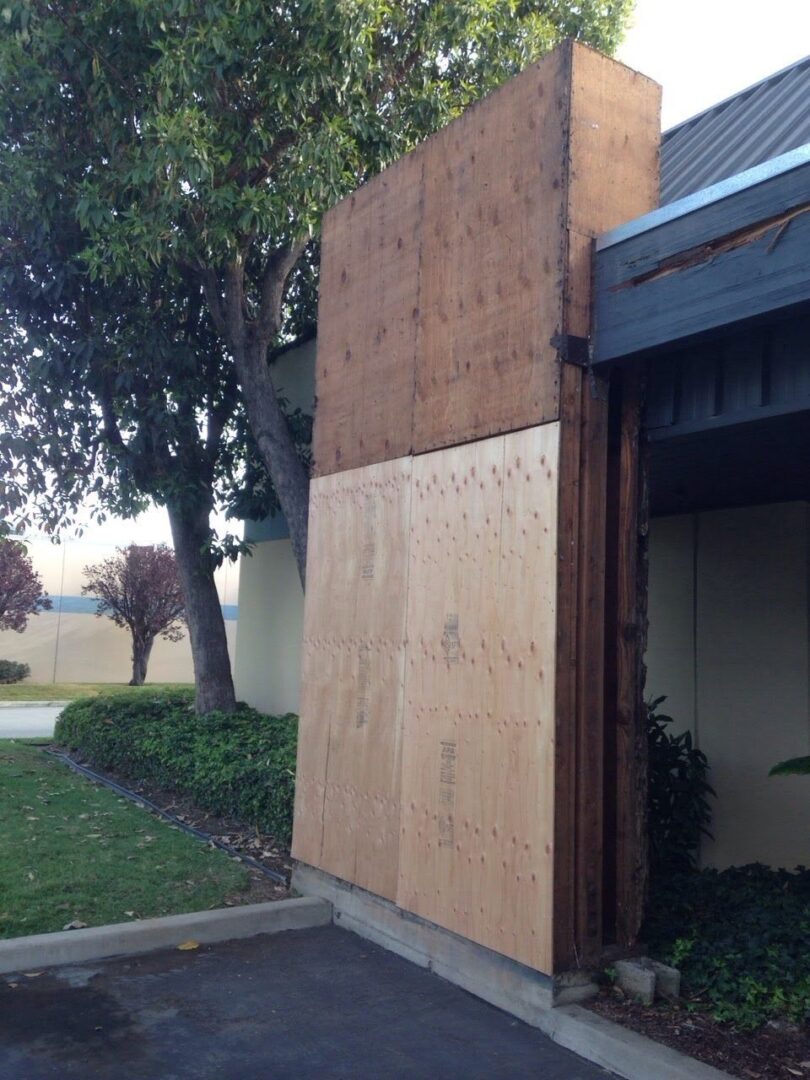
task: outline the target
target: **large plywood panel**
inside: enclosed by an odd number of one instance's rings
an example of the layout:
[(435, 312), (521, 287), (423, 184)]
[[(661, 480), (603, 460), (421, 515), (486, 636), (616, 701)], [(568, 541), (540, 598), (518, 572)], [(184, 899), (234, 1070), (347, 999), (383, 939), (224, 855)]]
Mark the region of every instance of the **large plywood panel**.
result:
[(570, 229), (585, 236), (594, 237), (657, 207), (659, 198), (659, 160), (661, 87), (645, 76), (579, 43), (572, 50), (570, 140), (568, 151), (570, 162), (567, 223)]
[(390, 899), (395, 897), (398, 867), (402, 685), (405, 649), (405, 619), (411, 460), (407, 458), (314, 480), (311, 487), (308, 568), (302, 670), (302, 690), (293, 856)]
[(414, 446), (420, 452), (556, 419), (558, 409), (558, 361), (551, 339), (562, 330), (564, 267), (569, 53), (567, 48), (551, 54), (468, 111), (433, 139), (427, 149), (421, 270), (422, 315), (417, 359)]
[(402, 808), (398, 902), (404, 908), (508, 956), (545, 971), (551, 971), (556, 555), (558, 424), (551, 424), (414, 459), (403, 756)]
[(314, 473), (322, 475), (403, 456), (411, 452), (415, 352), (419, 302), (419, 248), (421, 233), (423, 155), (409, 154), (328, 213), (323, 224), (316, 377), (317, 408), (314, 435)]

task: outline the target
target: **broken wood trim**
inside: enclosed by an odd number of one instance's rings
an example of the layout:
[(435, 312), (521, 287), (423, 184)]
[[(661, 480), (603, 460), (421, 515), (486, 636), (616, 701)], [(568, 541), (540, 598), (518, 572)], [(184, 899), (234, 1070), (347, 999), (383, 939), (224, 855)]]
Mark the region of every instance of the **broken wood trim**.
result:
[(683, 341), (810, 301), (810, 267), (805, 256), (810, 240), (810, 160), (786, 173), (779, 174), (752, 188), (743, 189), (722, 200), (614, 242), (598, 243), (595, 261), (595, 310), (594, 363), (598, 364)]

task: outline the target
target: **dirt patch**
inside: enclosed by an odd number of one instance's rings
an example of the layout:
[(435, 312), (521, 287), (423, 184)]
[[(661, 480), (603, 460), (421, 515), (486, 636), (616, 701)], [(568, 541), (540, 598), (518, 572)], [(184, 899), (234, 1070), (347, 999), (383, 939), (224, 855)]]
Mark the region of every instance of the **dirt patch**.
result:
[(614, 990), (606, 990), (585, 1005), (605, 1018), (624, 1026), (743, 1080), (789, 1080), (793, 1077), (810, 1079), (810, 1032), (766, 1026), (754, 1032), (740, 1032), (728, 1025), (721, 1024), (701, 1012), (691, 1012), (681, 1006), (659, 1003), (649, 1008), (618, 996)]
[(290, 853), (286, 846), (233, 818), (214, 815), (197, 806), (193, 801), (177, 793), (132, 780), (115, 772), (101, 769), (83, 759), (80, 754), (70, 752), (61, 747), (52, 747), (73, 760), (134, 793), (148, 800), (186, 825), (206, 833), (215, 840), (228, 845), (241, 854), (249, 857), (265, 867), (284, 877), (284, 884), (272, 880), (255, 867), (245, 864), (250, 876), (250, 885), (247, 890), (229, 895), (225, 901), (227, 906), (283, 899), (290, 896), (289, 883), (292, 866)]

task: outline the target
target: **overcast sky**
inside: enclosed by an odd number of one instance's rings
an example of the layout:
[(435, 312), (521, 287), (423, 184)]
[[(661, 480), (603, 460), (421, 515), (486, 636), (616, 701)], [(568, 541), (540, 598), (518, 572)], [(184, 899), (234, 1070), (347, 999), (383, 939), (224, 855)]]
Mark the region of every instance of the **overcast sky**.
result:
[(663, 86), (663, 126), (665, 130), (810, 53), (810, 2), (806, 0), (687, 0), (637, 0), (633, 24), (617, 56), (623, 62), (656, 80)]
[[(770, 0), (754, 3), (750, 0), (638, 0), (632, 26), (617, 58), (663, 85), (663, 128), (670, 127), (810, 53), (810, 0)], [(155, 509), (133, 522), (111, 521), (101, 527), (90, 525), (85, 534), (88, 540), (113, 544), (171, 542), (165, 511)]]

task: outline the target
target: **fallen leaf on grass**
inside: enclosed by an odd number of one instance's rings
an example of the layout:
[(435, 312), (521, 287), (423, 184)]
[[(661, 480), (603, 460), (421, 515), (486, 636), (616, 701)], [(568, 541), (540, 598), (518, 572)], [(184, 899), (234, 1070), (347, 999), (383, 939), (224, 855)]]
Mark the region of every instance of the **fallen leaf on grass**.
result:
[(189, 940), (178, 945), (177, 948), (180, 951), (190, 951), (199, 948), (199, 942), (193, 940)]
[(88, 924), (82, 921), (78, 920), (74, 920), (69, 923), (64, 925), (63, 928), (64, 931), (86, 928)]

